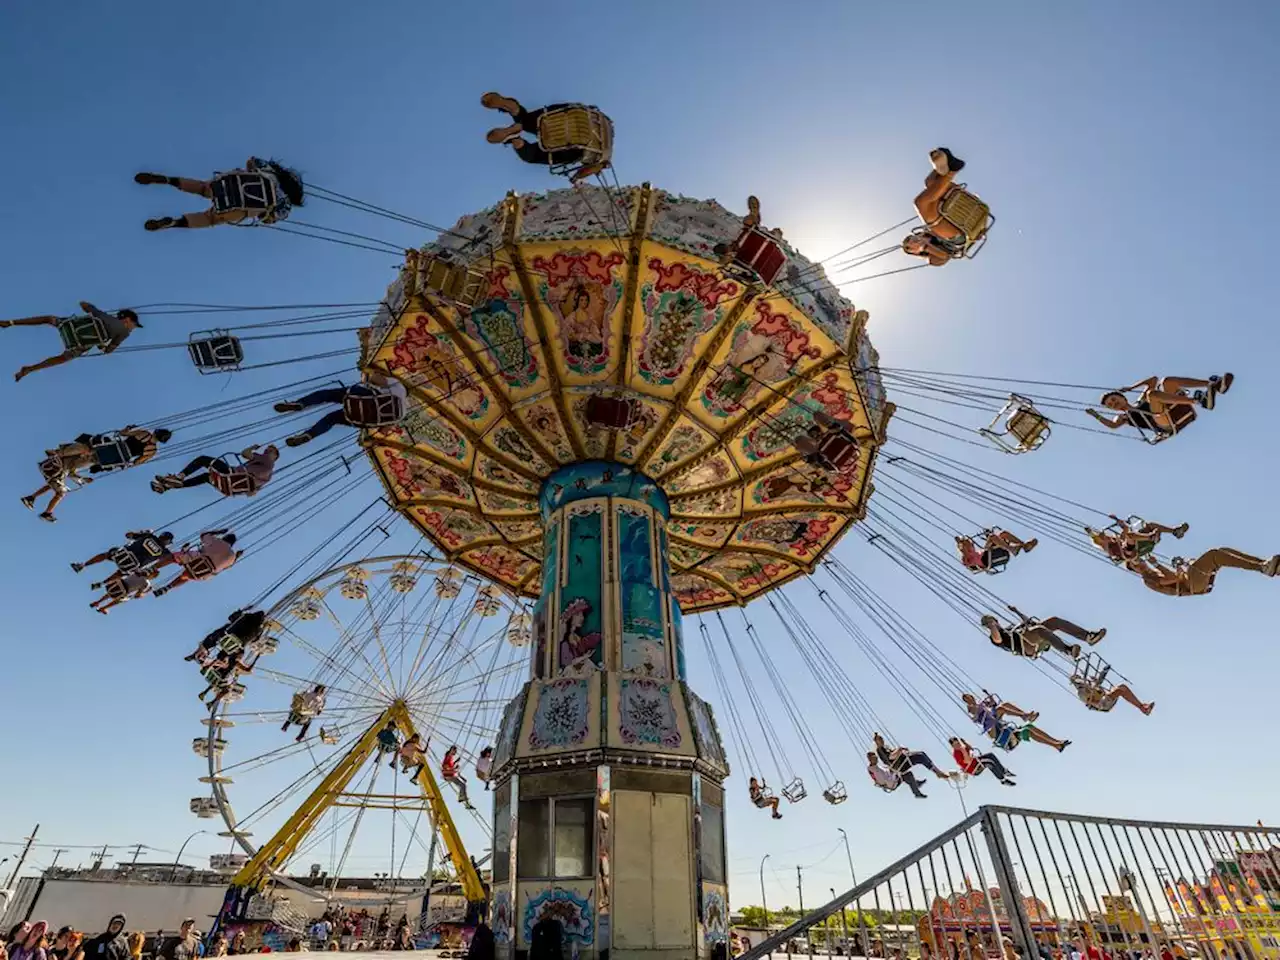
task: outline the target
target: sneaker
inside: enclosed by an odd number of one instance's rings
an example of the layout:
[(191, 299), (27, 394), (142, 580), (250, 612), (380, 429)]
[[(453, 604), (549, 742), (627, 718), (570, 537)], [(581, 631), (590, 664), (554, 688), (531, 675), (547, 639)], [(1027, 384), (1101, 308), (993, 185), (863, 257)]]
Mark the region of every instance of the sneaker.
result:
[(776, 811), (774, 811), (772, 815), (772, 819), (782, 819), (782, 814)]
[(274, 410), (278, 413), (290, 413), (300, 411), (304, 409), (303, 404), (293, 401), (284, 401), (274, 404)]
[(1106, 627), (1099, 630), (1089, 633), (1085, 641), (1090, 645), (1095, 645), (1103, 639), (1106, 635)]
[(152, 219), (145, 220), (144, 229), (150, 232), (166, 229), (174, 226), (177, 222), (175, 218), (167, 217), (162, 218)]
[(1234, 380), (1234, 374), (1227, 372), (1220, 377), (1211, 377), (1210, 380), (1213, 385), (1214, 392), (1224, 394), (1228, 392)]
[(1172, 531), (1172, 534), (1175, 538), (1180, 539), (1185, 536), (1189, 529), (1189, 523), (1184, 522)]
[(1023, 548), (1024, 552), (1029, 552), (1035, 549), (1038, 544), (1038, 538), (1034, 538), (1024, 542)]
[(162, 494), (168, 490), (181, 488), (182, 480), (175, 475), (157, 475), (150, 483), (151, 490), (158, 494)]
[(1078, 643), (1069, 647), (1069, 656), (1073, 659), (1077, 659), (1081, 656), (1082, 648)]
[(28, 509), (34, 509), (35, 497), (33, 496), (25, 496), (21, 498), (21, 503)]
[(1025, 719), (1025, 723), (1033, 723), (1038, 719), (1040, 715), (1040, 711), (1030, 711)]
[(1263, 570), (1264, 575), (1271, 577), (1275, 577), (1280, 571), (1280, 554), (1277, 554), (1269, 560)]
[(49, 511), (45, 511), (39, 514), (40, 518), (50, 523), (56, 523), (56, 518), (52, 512)]
[(934, 163), (935, 168), (940, 175), (945, 175), (949, 173), (959, 173), (966, 165), (964, 161), (958, 158), (946, 147), (937, 147), (931, 154), (931, 159)]
[(1195, 391), (1192, 398), (1194, 402), (1200, 405), (1203, 409), (1210, 410), (1214, 409), (1214, 393), (1211, 389), (1206, 391)]
[(301, 446), (311, 441), (312, 437), (307, 433), (303, 432), (286, 438), (286, 445), (292, 448)]
[(70, 566), (73, 571), (77, 573), (82, 572), (84, 568), (84, 564), (76, 562), (71, 562)]
[(1149, 716), (1153, 711), (1155, 706), (1155, 702), (1153, 701), (1139, 708), (1143, 714)]
[(1003, 785), (1013, 787), (1017, 785), (1013, 779), (1007, 778), (999, 781)]
[(1069, 740), (1065, 740), (1056, 748), (1059, 753), (1063, 752), (1066, 748), (1072, 744), (1072, 741)]
[(145, 185), (167, 184), (170, 179), (166, 176), (153, 173), (139, 172), (134, 177), (134, 182), (138, 184)]

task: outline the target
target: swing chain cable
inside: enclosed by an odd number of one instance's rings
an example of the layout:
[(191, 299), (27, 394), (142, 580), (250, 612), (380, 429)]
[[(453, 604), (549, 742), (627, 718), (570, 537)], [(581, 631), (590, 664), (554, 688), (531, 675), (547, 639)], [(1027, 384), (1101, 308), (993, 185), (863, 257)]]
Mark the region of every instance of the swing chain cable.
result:
[(870, 742), (874, 730), (884, 728), (866, 697), (855, 685), (842, 666), (827, 647), (817, 637), (812, 628), (785, 594), (781, 593), (778, 600), (787, 612), (780, 611), (772, 595), (768, 599), (769, 605), (800, 654), (829, 704), (851, 743), (858, 744)]
[(828, 785), (836, 779), (830, 767), (816, 748), (817, 738), (778, 671), (774, 661), (765, 649), (752, 622), (747, 616), (745, 610), (740, 608), (740, 612), (747, 634), (782, 705), (804, 750), (812, 764), (813, 772)]
[(790, 782), (795, 779), (795, 773), (786, 759), (786, 755), (767, 721), (767, 714), (758, 693), (748, 676), (744, 663), (734, 643), (720, 612), (716, 610), (716, 618), (726, 645), (734, 661), (760, 732), (763, 741), (779, 777), (785, 777), (785, 782)]
[[(828, 593), (821, 591), (820, 598), (837, 621), (872, 664), (928, 729), (945, 745), (948, 733), (945, 723), (927, 698), (904, 676), (893, 665), (887, 656), (849, 615), (847, 611), (835, 604)], [(902, 744), (888, 729), (881, 732)], [(895, 640), (893, 634), (886, 631), (891, 641)]]
[(762, 768), (754, 749), (745, 723), (737, 706), (736, 698), (731, 695), (727, 678), (717, 650), (712, 641), (704, 618), (699, 617), (698, 626), (712, 669), (712, 677), (729, 720), (729, 732), (739, 755), (752, 776), (762, 772)]

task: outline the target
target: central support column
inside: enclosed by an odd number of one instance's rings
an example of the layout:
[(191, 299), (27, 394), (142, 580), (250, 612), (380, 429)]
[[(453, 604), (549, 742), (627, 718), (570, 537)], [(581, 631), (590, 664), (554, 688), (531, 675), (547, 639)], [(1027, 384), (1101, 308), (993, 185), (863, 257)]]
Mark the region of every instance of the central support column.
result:
[(686, 686), (680, 609), (671, 594), (666, 526), (669, 514), (666, 496), (654, 481), (623, 464), (589, 460), (560, 469), (546, 480), (539, 499), (544, 532), (541, 592), (535, 607), (530, 681), (506, 709), (495, 752), (493, 927), (501, 956), (525, 957), (539, 919), (560, 920), (567, 954), (685, 960), (707, 956), (727, 935), (722, 782), (729, 772), (711, 709)]

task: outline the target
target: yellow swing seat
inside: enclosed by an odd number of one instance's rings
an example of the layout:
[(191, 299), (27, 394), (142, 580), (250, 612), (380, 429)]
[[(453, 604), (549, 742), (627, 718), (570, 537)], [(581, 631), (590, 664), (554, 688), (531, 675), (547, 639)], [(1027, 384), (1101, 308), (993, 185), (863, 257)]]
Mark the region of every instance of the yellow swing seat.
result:
[[(553, 174), (572, 174), (585, 167), (596, 165), (607, 165), (611, 158), (613, 142), (613, 125), (611, 120), (595, 106), (574, 104), (544, 112), (538, 119), (538, 143), (550, 156), (550, 169)], [(581, 151), (581, 156), (568, 161), (563, 155), (570, 151)]]
[(963, 242), (953, 242), (956, 256), (972, 259), (985, 244), (988, 233), (995, 221), (988, 205), (975, 194), (969, 191), (966, 184), (956, 184), (944, 195), (939, 211), (938, 221), (945, 221), (963, 234)]

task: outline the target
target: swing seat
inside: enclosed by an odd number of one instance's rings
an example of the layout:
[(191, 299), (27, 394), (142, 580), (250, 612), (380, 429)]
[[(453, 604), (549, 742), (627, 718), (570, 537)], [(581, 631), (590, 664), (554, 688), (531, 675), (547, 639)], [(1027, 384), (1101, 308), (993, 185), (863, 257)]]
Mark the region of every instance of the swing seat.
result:
[(452, 572), (449, 574), (435, 577), (434, 588), (437, 597), (443, 599), (452, 599), (458, 596), (461, 591), (461, 585)]
[(475, 306), (487, 291), (487, 276), (484, 271), (464, 264), (455, 263), (438, 256), (424, 256), (421, 260), (418, 274), (420, 292), (433, 294), (470, 308)]
[(57, 330), (65, 348), (72, 351), (81, 351), (103, 347), (110, 342), (110, 336), (101, 321), (96, 317), (89, 315), (79, 315), (64, 319), (57, 324)]
[(857, 460), (859, 449), (857, 442), (845, 427), (837, 427), (824, 435), (818, 442), (818, 449), (815, 456), (821, 460), (823, 466), (830, 471), (838, 472)]
[(320, 617), (322, 610), (321, 604), (324, 595), (313, 587), (304, 592), (303, 596), (294, 604), (290, 611), (293, 616), (302, 621), (314, 621)]
[(549, 170), (554, 175), (571, 175), (589, 166), (610, 163), (613, 143), (613, 125), (611, 120), (596, 107), (582, 104), (574, 104), (545, 112), (539, 117), (537, 134), (539, 144), (550, 156)]
[(634, 398), (613, 397), (596, 394), (588, 398), (584, 410), (586, 419), (591, 425), (613, 430), (629, 430), (635, 421), (640, 408), (638, 403)]
[(989, 438), (1006, 453), (1021, 454), (1036, 450), (1048, 440), (1051, 431), (1049, 420), (1035, 408), (1030, 399), (1012, 393), (1009, 400), (986, 428), (982, 428), (979, 433)]
[(744, 227), (736, 242), (732, 258), (726, 266), (726, 274), (745, 283), (759, 283), (770, 287), (787, 264), (787, 255), (778, 240), (771, 234), (757, 226)]
[(822, 797), (830, 804), (837, 805), (846, 801), (848, 797), (847, 790), (842, 781), (837, 781), (823, 791)]
[(1184, 404), (1179, 404), (1169, 407), (1167, 413), (1172, 425), (1171, 432), (1159, 431), (1148, 431), (1140, 427), (1138, 429), (1144, 441), (1152, 445), (1158, 444), (1179, 433), (1187, 426), (1196, 420), (1197, 416), (1196, 408), (1193, 403), (1189, 402)]
[(222, 651), (228, 654), (233, 654), (241, 651), (244, 647), (243, 641), (235, 635), (229, 632), (225, 632), (219, 637), (218, 648)]
[(368, 590), (367, 586), (361, 578), (349, 576), (344, 578), (340, 583), (339, 588), (340, 595), (346, 599), (353, 600), (364, 600), (368, 595)]
[(219, 459), (228, 465), (228, 470), (219, 469), (216, 464), (209, 467), (210, 484), (224, 496), (254, 496), (260, 488), (258, 481), (244, 470), (241, 459), (238, 454), (226, 454)]
[(227, 692), (223, 697), (223, 701), (229, 703), (238, 702), (244, 699), (246, 691), (245, 685), (237, 682), (232, 684), (227, 688)]
[(411, 564), (402, 562), (397, 564), (389, 579), (390, 588), (398, 593), (405, 594), (412, 592), (416, 587), (418, 579), (414, 573), (415, 567)]
[(341, 736), (341, 730), (337, 727), (321, 729), (319, 736), (321, 743), (328, 746), (336, 745), (339, 741)]
[(108, 556), (116, 565), (118, 570), (124, 573), (128, 573), (155, 562), (169, 552), (167, 547), (153, 536), (146, 536), (135, 541), (124, 547), (113, 547), (108, 552)]
[(791, 803), (797, 803), (807, 797), (807, 790), (801, 778), (796, 777), (789, 783), (783, 787), (782, 792), (783, 797)]
[(107, 580), (104, 584), (106, 594), (110, 599), (118, 601), (123, 601), (129, 598), (129, 591), (127, 586), (122, 579), (118, 580)]
[(219, 816), (219, 809), (215, 800), (210, 797), (196, 797), (189, 800), (189, 806), (190, 812), (202, 819), (211, 819)]
[(948, 246), (954, 248), (955, 256), (972, 260), (985, 244), (988, 233), (995, 221), (991, 215), (989, 206), (976, 195), (968, 190), (966, 184), (956, 184), (944, 195), (939, 211), (938, 221), (945, 221), (963, 234), (963, 241), (942, 241)]
[(200, 374), (238, 369), (244, 360), (244, 353), (240, 339), (224, 330), (216, 330), (190, 335), (188, 346), (189, 355)]
[(218, 175), (211, 184), (212, 205), (215, 212), (220, 213), (239, 210), (245, 210), (257, 215), (263, 215), (273, 210), (277, 203), (277, 198), (274, 179), (262, 173), (245, 171), (236, 171)]
[(264, 634), (246, 644), (247, 650), (257, 656), (263, 656), (275, 653), (279, 647), (279, 639), (272, 635)]
[(190, 559), (185, 561), (180, 564), (192, 580), (199, 580), (207, 579), (214, 576), (216, 572), (213, 562), (203, 555), (198, 554)]
[(50, 456), (41, 461), (38, 466), (40, 472), (42, 477), (47, 483), (51, 483), (65, 476), (66, 472), (63, 460), (57, 456)]
[(379, 393), (355, 393), (349, 390), (343, 400), (344, 415), (348, 422), (358, 428), (375, 428), (395, 424), (405, 417), (404, 403), (398, 395)]
[(132, 462), (126, 440), (122, 437), (110, 435), (95, 437), (92, 446), (93, 456), (97, 466), (106, 472), (127, 468)]

